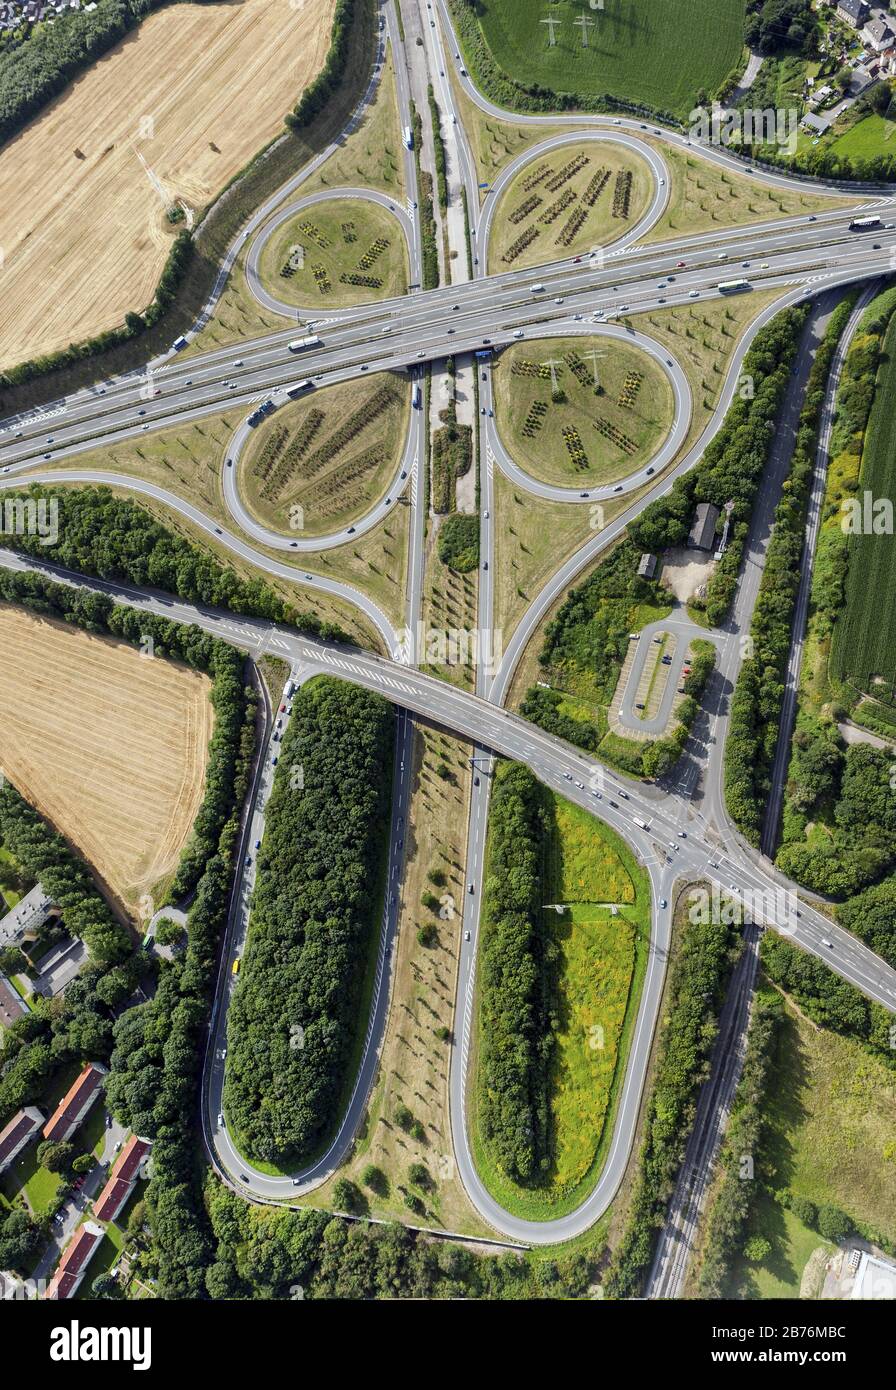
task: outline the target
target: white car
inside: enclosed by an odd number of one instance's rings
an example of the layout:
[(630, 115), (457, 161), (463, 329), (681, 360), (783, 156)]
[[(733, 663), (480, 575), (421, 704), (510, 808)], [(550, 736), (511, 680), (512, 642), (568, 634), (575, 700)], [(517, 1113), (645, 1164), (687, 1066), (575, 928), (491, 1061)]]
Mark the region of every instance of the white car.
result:
[(514, 332), (514, 338), (521, 339), (525, 336), (523, 330), (518, 330)]
[(694, 298), (699, 297), (699, 293), (696, 289), (689, 292), (689, 297)]

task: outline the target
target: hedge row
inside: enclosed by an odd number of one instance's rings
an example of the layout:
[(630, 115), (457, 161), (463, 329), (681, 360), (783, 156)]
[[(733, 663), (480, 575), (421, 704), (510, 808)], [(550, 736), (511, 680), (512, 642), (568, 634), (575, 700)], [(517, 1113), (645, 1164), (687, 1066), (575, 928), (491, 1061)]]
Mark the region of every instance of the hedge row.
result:
[(783, 486), (751, 623), (752, 655), (743, 662), (732, 700), (730, 728), (725, 748), (725, 797), (730, 816), (750, 842), (758, 845), (771, 783), (771, 773), (779, 738), (781, 709), (784, 696), (795, 606), (801, 575), (807, 511), (814, 472), (822, 414), (831, 365), (855, 299), (850, 294), (835, 309), (812, 366), (799, 419), (788, 479)]

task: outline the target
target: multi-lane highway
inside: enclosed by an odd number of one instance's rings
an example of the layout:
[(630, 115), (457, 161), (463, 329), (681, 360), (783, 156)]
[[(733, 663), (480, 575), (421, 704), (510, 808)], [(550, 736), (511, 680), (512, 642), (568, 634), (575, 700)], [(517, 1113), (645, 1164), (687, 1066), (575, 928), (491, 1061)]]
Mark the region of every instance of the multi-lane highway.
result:
[[(630, 1153), (665, 975), (674, 885), (697, 879), (744, 898), (756, 917), (788, 935), (873, 999), (896, 1013), (896, 973), (806, 901), (733, 833), (723, 805), (721, 755), (727, 719), (724, 701), (716, 708), (702, 768), (702, 800), (628, 781), (502, 708), (520, 655), (550, 607), (579, 573), (622, 533), (634, 516), (699, 459), (733, 397), (744, 357), (755, 334), (783, 305), (887, 272), (896, 253), (893, 205), (887, 189), (854, 190), (826, 212), (643, 243), (663, 215), (671, 181), (662, 148), (689, 143), (684, 136), (623, 118), (511, 116), (484, 100), (466, 76), (444, 1), (406, 0), (442, 110), (453, 198), (466, 195), (473, 273), (441, 288), (336, 312), (302, 331), (321, 339), (300, 351), (289, 350), (296, 327), (185, 358), (170, 356), (137, 373), (98, 385), (0, 425), (0, 489), (28, 480), (113, 483), (163, 503), (259, 570), (327, 590), (359, 606), (392, 654), (401, 646), (389, 618), (360, 590), (301, 571), (300, 554), (335, 547), (371, 528), (406, 497), (412, 512), (405, 622), (413, 632), (421, 615), (426, 522), (422, 504), (425, 412), (413, 409), (406, 446), (386, 494), (351, 528), (330, 536), (278, 535), (253, 519), (240, 495), (238, 463), (250, 427), (239, 427), (223, 465), (223, 496), (239, 531), (219, 526), (196, 506), (138, 478), (77, 466), (78, 457), (100, 446), (257, 402), (306, 378), (316, 387), (382, 370), (408, 372), (409, 383), (427, 363), (522, 340), (589, 333), (634, 342), (655, 357), (670, 381), (675, 407), (671, 432), (653, 459), (606, 488), (553, 489), (521, 470), (498, 435), (489, 363), (482, 363), (480, 633), (493, 629), (493, 464), (534, 495), (577, 503), (637, 491), (641, 496), (562, 565), (533, 601), (494, 670), (479, 664), (475, 695), (438, 680), (406, 664), (305, 639), (293, 631), (108, 585), (123, 601), (203, 626), (257, 656), (269, 651), (289, 661), (298, 680), (324, 671), (380, 692), (399, 707), (391, 854), (375, 993), (356, 1087), (327, 1155), (306, 1170), (280, 1179), (259, 1172), (238, 1154), (221, 1122), (230, 962), (246, 941), (255, 841), (261, 837), (272, 750), (261, 757), (220, 974), (206, 1068), (203, 1125), (208, 1148), (221, 1172), (249, 1197), (279, 1201), (324, 1180), (343, 1157), (363, 1115), (386, 1023), (392, 942), (397, 928), (411, 765), (410, 714), (433, 721), (469, 740), (480, 760), (472, 793), (467, 852), (468, 903), (459, 948), (455, 1038), (448, 1086), (452, 1136), (460, 1177), (475, 1208), (496, 1230), (531, 1243), (552, 1243), (584, 1231), (613, 1199)], [(556, 1222), (522, 1222), (501, 1209), (477, 1176), (466, 1133), (466, 1092), (474, 1014), (478, 926), (490, 779), (486, 769), (494, 753), (525, 763), (549, 786), (601, 817), (624, 837), (648, 869), (654, 899), (650, 954), (610, 1150), (597, 1185), (579, 1209)], [(507, 166), (480, 208), (476, 169), (448, 64), (467, 99), (498, 118), (571, 128), (528, 151), (527, 160), (567, 143), (613, 139), (644, 159), (654, 182), (649, 207), (637, 225), (599, 254), (489, 275), (489, 244), (500, 195), (524, 161)], [(720, 282), (736, 278), (776, 294), (732, 351), (717, 410), (695, 446), (682, 455), (691, 415), (690, 389), (680, 365), (639, 328), (638, 313), (718, 298)], [(227, 254), (215, 295), (244, 248), (249, 286), (269, 307), (279, 307), (261, 284), (257, 261), (271, 230), (324, 194), (301, 198), (301, 185), (338, 145), (338, 141), (261, 208)], [(721, 678), (730, 687), (737, 671), (737, 637), (747, 631), (764, 558), (761, 544), (751, 555), (722, 645)], [(400, 222), (413, 278), (418, 282), (421, 244), (416, 195), (404, 208), (366, 190), (338, 189), (335, 196), (371, 196)], [(409, 53), (391, 0), (384, 9), (393, 54), (401, 125), (410, 123)], [(864, 238), (849, 229), (857, 208), (881, 214), (881, 229)], [(696, 157), (740, 172), (744, 166), (726, 151), (689, 145)], [(781, 428), (785, 439), (805, 383), (806, 365), (790, 389)], [(843, 192), (753, 170), (769, 186)], [(788, 458), (782, 443), (769, 473), (770, 490), (779, 485)], [(404, 151), (406, 187), (416, 194), (416, 160)], [(455, 204), (446, 222), (454, 251), (461, 221)], [(382, 48), (356, 124), (375, 90), (384, 55)], [(20, 567), (24, 562), (5, 553), (0, 563)]]

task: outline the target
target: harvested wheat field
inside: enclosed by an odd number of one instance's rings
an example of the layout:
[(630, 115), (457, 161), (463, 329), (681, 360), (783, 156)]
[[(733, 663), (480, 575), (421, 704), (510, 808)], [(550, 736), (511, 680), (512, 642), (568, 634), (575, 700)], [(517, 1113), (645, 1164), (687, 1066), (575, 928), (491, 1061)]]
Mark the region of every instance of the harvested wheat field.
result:
[[(335, 0), (313, 0), (295, 9), (285, 0), (243, 0), (239, 3), (171, 5), (156, 12), (75, 82), (38, 118), (0, 151), (0, 245), (3, 249), (3, 314), (0, 329), (0, 365), (7, 366), (121, 323), (127, 310), (141, 310), (150, 302), (176, 229), (165, 214), (178, 199), (197, 211), (282, 128), (283, 117), (322, 66), (328, 48)], [(24, 169), (36, 172), (23, 184)]]
[(214, 726), (208, 678), (166, 660), (144, 656), (135, 648), (14, 609), (0, 606), (0, 768), (22, 795), (78, 849), (113, 896), (133, 909), (141, 897), (175, 869), (203, 796), (208, 743)]

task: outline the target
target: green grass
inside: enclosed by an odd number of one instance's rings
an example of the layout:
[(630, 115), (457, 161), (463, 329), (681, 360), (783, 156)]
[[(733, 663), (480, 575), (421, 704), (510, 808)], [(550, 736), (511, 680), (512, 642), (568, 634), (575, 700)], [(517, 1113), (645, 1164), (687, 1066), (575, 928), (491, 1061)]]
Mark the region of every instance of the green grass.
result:
[[(884, 677), (891, 685), (896, 676), (896, 567), (893, 563), (893, 539), (891, 534), (851, 536), (844, 608), (836, 624), (831, 657), (831, 672), (836, 679), (848, 679), (861, 689), (875, 694), (875, 676)], [(896, 318), (892, 319), (887, 333), (876, 384), (875, 397), (865, 438), (858, 489), (859, 497), (867, 489), (875, 499), (893, 497), (896, 450)]]
[[(336, 199), (309, 207), (280, 226), (265, 245), (260, 258), (260, 278), (274, 297), (293, 306), (304, 306), (316, 313), (405, 294), (408, 287), (408, 258), (404, 236), (396, 219), (380, 206), (360, 200)], [(341, 276), (358, 273), (378, 283), (366, 287), (343, 283)], [(303, 254), (294, 273), (284, 275), (294, 249), (301, 246)], [(386, 243), (368, 266), (362, 259), (381, 243)], [(315, 272), (323, 272), (324, 280), (316, 279)]]
[[(480, 0), (477, 9), (482, 33), (496, 60), (507, 74), (524, 84), (540, 83), (559, 93), (574, 93), (591, 98), (606, 94), (633, 103), (642, 103), (686, 117), (702, 87), (711, 95), (740, 60), (743, 44), (744, 0), (605, 0), (605, 10), (594, 13), (573, 0), (559, 0), (549, 8), (558, 19), (555, 48), (548, 47), (548, 27), (541, 22), (550, 12), (543, 0)], [(574, 23), (582, 14), (596, 22), (589, 32), (589, 48), (583, 48), (581, 30)]]
[[(659, 365), (639, 349), (597, 336), (585, 338), (564, 338), (517, 342), (499, 356), (493, 372), (498, 426), (505, 445), (517, 463), (537, 480), (574, 487), (613, 481), (631, 474), (654, 454), (671, 427), (674, 407), (671, 386)], [(640, 376), (640, 383), (630, 405), (619, 404), (629, 374)], [(583, 453), (574, 457), (563, 435), (564, 428), (576, 431)], [(553, 397), (548, 361), (555, 361), (556, 382), (562, 397)], [(581, 382), (564, 359), (573, 353), (585, 379)], [(530, 434), (525, 433), (532, 409), (544, 408)], [(519, 375), (519, 368), (532, 364), (548, 375)], [(617, 433), (609, 438), (597, 425), (602, 420)], [(594, 394), (593, 369), (597, 366), (600, 394)], [(593, 362), (589, 355), (593, 349), (600, 354)], [(619, 439), (630, 442), (624, 448)]]
[[(581, 147), (566, 145), (546, 157), (529, 160), (505, 189), (496, 211), (489, 242), (489, 269), (492, 274), (548, 262), (617, 240), (639, 221), (649, 204), (652, 191), (652, 177), (645, 161), (618, 145), (583, 141)], [(553, 192), (545, 186), (548, 178), (560, 172), (581, 154), (588, 161)], [(632, 174), (625, 216), (620, 206), (614, 216), (614, 193), (617, 177)], [(589, 186), (602, 171), (609, 175), (591, 207), (583, 200)], [(510, 259), (507, 251), (520, 236), (531, 230), (538, 234), (526, 248)], [(578, 210), (587, 216), (571, 239), (561, 237), (568, 221)], [(569, 203), (548, 224), (540, 220), (561, 197)], [(541, 168), (548, 171), (538, 184), (527, 189), (526, 184)], [(509, 219), (537, 199), (537, 204), (515, 222)]]
[[(544, 860), (546, 902), (565, 904), (563, 915), (547, 909), (545, 919), (559, 953), (559, 991), (552, 1107), (556, 1163), (541, 1188), (521, 1188), (500, 1171), (491, 1159), (472, 1113), (471, 1134), (477, 1169), (493, 1196), (515, 1215), (532, 1220), (550, 1220), (575, 1209), (586, 1198), (600, 1175), (612, 1135), (619, 1089), (624, 1072), (646, 964), (649, 939), (650, 897), (647, 877), (623, 841), (609, 827), (561, 797), (548, 793), (552, 813)], [(609, 908), (618, 903), (616, 916)]]
[(11, 1202), (19, 1191), (24, 1191), (33, 1212), (39, 1217), (50, 1209), (62, 1179), (60, 1174), (50, 1172), (37, 1164), (36, 1151), (41, 1141), (39, 1133), (3, 1176), (2, 1183), (4, 1193)]
[[(778, 1040), (770, 1085), (765, 1098), (770, 1132), (768, 1171), (759, 1177), (775, 1189), (786, 1189), (815, 1203), (830, 1203), (844, 1211), (858, 1226), (896, 1242), (896, 1072), (865, 1051), (857, 1042), (811, 1024), (788, 1005)], [(760, 1266), (741, 1264), (747, 1287), (757, 1298), (797, 1296), (805, 1262), (817, 1247), (833, 1248), (766, 1194), (755, 1201), (747, 1234), (763, 1234), (772, 1244), (771, 1254)]]
[[(287, 404), (254, 430), (239, 462), (241, 496), (255, 518), (276, 532), (301, 538), (333, 534), (365, 514), (383, 494), (394, 474), (405, 440), (410, 409), (406, 385), (395, 374), (379, 373), (357, 382), (341, 383), (310, 392), (303, 399)], [(265, 450), (279, 440), (283, 443), (269, 472)], [(382, 411), (367, 410), (384, 389), (390, 394)], [(286, 454), (295, 444), (296, 457), (287, 467)], [(335, 436), (349, 426), (345, 438)], [(300, 451), (303, 438), (308, 444)], [(301, 526), (292, 526), (300, 518)]]

